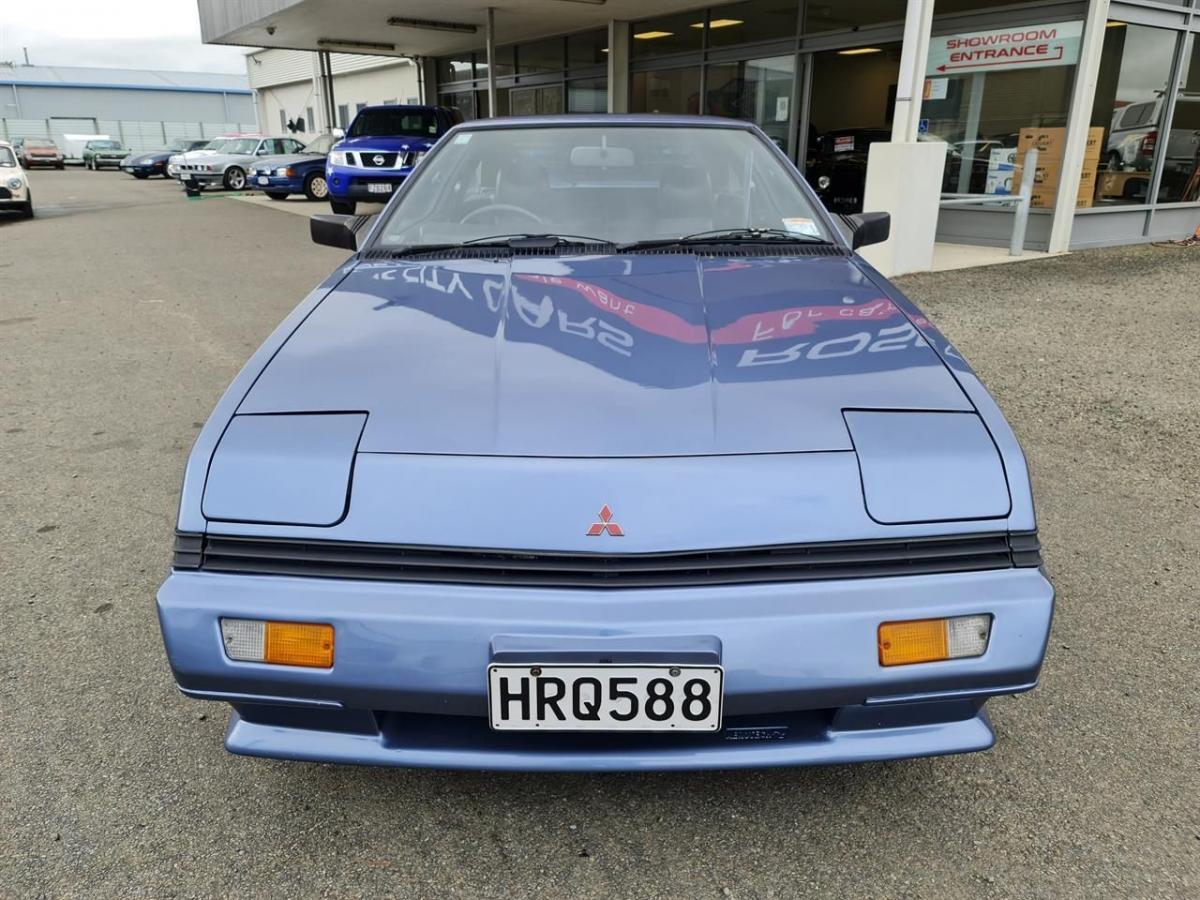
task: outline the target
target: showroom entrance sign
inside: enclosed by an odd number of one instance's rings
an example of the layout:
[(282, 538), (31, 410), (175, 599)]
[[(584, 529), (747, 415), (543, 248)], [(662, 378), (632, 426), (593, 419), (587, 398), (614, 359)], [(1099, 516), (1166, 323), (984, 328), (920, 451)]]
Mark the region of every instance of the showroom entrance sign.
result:
[(1083, 24), (1080, 20), (1023, 27), (973, 32), (931, 37), (926, 75), (944, 76), (1041, 67), (1075, 65), (1079, 56)]

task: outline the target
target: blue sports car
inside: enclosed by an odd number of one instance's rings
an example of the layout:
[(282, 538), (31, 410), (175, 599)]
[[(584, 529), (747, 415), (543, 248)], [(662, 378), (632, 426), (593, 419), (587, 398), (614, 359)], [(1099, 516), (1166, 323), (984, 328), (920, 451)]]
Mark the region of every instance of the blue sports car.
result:
[(630, 770), (774, 766), (878, 760), (982, 750), (994, 743), (984, 701), (1035, 687), (1050, 629), (1055, 591), (1043, 573), (1027, 467), (1013, 432), (971, 368), (918, 309), (854, 251), (889, 234), (886, 214), (831, 217), (784, 155), (753, 124), (697, 117), (579, 116), (473, 121), (448, 133), (377, 218), (315, 216), (313, 239), (354, 251), (277, 329), (237, 376), (198, 437), (184, 479), (172, 571), (157, 596), (160, 621), (174, 676), (186, 696), (232, 704), (226, 747), (237, 754), (332, 762), (467, 769)]

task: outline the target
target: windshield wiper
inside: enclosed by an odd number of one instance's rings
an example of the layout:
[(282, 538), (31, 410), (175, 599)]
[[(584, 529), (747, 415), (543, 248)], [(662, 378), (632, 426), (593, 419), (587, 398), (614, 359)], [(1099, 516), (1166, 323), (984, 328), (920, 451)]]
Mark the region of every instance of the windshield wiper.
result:
[(463, 242), (463, 246), (504, 246), (523, 249), (536, 249), (563, 246), (578, 246), (590, 244), (612, 245), (612, 241), (602, 238), (581, 235), (548, 233), (511, 233), (478, 238)]
[(388, 249), (392, 258), (466, 248), (547, 249), (558, 247), (578, 247), (599, 244), (608, 247), (614, 246), (610, 240), (579, 235), (515, 233), (481, 237), (460, 242), (407, 245)]
[(780, 229), (768, 228), (737, 227), (710, 230), (672, 238), (637, 241), (618, 245), (619, 251), (699, 244), (724, 243), (751, 243), (771, 241), (812, 244), (830, 244), (831, 242), (819, 237)]

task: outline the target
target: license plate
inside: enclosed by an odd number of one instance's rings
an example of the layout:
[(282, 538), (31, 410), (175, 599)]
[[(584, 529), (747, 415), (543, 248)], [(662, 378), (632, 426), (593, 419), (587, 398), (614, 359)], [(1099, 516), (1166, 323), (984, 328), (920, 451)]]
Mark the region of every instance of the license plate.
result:
[(488, 674), (490, 721), (493, 730), (548, 731), (685, 731), (716, 732), (721, 726), (723, 691), (723, 671), (719, 666), (621, 665), (572, 666), (568, 665), (489, 665)]
[(260, 185), (269, 185), (269, 178), (265, 176), (259, 176), (256, 182)]
[(192, 181), (192, 176), (188, 173), (180, 173), (180, 179), (184, 181)]
[(368, 193), (391, 193), (393, 189), (393, 185), (390, 183), (369, 183), (367, 187)]

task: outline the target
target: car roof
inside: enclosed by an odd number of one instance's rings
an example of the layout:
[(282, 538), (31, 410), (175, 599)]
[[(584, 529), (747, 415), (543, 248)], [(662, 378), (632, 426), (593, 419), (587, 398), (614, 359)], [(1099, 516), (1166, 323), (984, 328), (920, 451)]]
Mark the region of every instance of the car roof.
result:
[(547, 116), (509, 117), (478, 119), (457, 125), (458, 130), (479, 130), (513, 128), (560, 128), (586, 126), (654, 126), (723, 129), (753, 131), (757, 128), (752, 122), (712, 116), (643, 114), (566, 114)]

